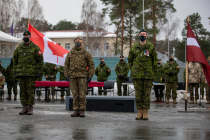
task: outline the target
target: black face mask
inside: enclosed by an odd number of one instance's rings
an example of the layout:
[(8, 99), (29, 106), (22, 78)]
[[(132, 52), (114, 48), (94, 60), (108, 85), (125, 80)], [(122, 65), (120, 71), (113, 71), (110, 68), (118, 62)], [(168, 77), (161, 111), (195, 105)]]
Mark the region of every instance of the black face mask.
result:
[(23, 40), (26, 44), (27, 43), (30, 41), (28, 37), (24, 37)]
[(103, 61), (101, 61), (100, 64), (103, 65), (106, 63)]
[(139, 36), (140, 41), (144, 42), (146, 40), (146, 36)]
[(80, 47), (81, 45), (81, 43), (79, 42), (75, 42), (75, 47)]

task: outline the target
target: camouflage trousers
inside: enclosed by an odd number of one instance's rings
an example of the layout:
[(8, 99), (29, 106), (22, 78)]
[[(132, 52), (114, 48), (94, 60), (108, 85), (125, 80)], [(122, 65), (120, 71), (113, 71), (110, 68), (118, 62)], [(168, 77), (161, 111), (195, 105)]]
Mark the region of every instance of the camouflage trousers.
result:
[(16, 97), (17, 93), (17, 81), (10, 81), (12, 82), (7, 82), (8, 95), (11, 96), (12, 92), (13, 89), (13, 93)]
[(134, 86), (135, 90), (136, 102), (136, 106), (138, 110), (141, 109), (150, 109), (150, 94), (152, 86), (152, 80), (148, 79), (133, 79)]
[(79, 110), (83, 111), (86, 110), (86, 101), (87, 85), (87, 78), (74, 78), (70, 79), (70, 88), (73, 95), (73, 110), (75, 111)]
[[(197, 100), (199, 99), (198, 89), (199, 87), (199, 83), (189, 83), (190, 99), (192, 101), (194, 101), (194, 99)], [(195, 96), (194, 93), (194, 88), (195, 90)]]
[[(123, 81), (117, 81), (117, 83), (118, 93), (117, 91), (118, 96), (122, 96), (122, 85)], [(123, 96), (127, 96), (127, 85), (123, 85)]]
[(200, 93), (202, 100), (204, 97), (204, 87), (206, 90), (206, 96), (207, 98), (208, 90), (208, 84), (204, 83), (201, 83), (200, 86)]
[(34, 100), (35, 92), (34, 94), (35, 88), (35, 82), (34, 84), (35, 78), (31, 77), (24, 77), (19, 79), (20, 93), (20, 98), (22, 106), (32, 105), (34, 104)]
[[(53, 99), (55, 95), (55, 87), (50, 87), (47, 91), (46, 95), (45, 95), (48, 101), (50, 99), (50, 95), (51, 95)], [(56, 81), (56, 79), (48, 78), (45, 79), (48, 81)]]
[(172, 92), (172, 98), (174, 101), (177, 97), (176, 88), (177, 90), (177, 83), (175, 82), (171, 83), (167, 83), (166, 86), (166, 99), (168, 99), (168, 101), (171, 97), (171, 90)]

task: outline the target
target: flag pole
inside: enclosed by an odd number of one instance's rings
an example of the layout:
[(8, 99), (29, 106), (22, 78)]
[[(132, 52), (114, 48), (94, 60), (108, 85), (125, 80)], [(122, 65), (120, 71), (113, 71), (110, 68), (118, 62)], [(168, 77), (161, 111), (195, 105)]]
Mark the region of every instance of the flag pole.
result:
[[(184, 97), (185, 101), (185, 112), (187, 112), (187, 107), (188, 99), (187, 101), (188, 97), (187, 95), (188, 93), (188, 85), (189, 81), (188, 76), (189, 75), (188, 70), (188, 63), (186, 55), (187, 57), (187, 47), (186, 49), (187, 45), (187, 35), (186, 35), (185, 50), (185, 64), (186, 62), (185, 71), (186, 69), (185, 74), (186, 72), (185, 77), (185, 93)], [(188, 16), (187, 19), (187, 24), (189, 24), (189, 20), (190, 21)]]

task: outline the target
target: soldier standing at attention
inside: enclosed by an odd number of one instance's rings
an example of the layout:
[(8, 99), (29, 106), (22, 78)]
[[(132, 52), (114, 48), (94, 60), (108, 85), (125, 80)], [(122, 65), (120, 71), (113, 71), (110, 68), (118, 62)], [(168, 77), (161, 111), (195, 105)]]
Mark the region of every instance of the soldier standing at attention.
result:
[(22, 111), (18, 114), (21, 115), (31, 115), (33, 114), (34, 96), (35, 83), (34, 82), (37, 78), (39, 75), (39, 70), (37, 66), (37, 65), (41, 65), (43, 59), (39, 48), (34, 44), (30, 41), (30, 39), (31, 35), (29, 31), (25, 31), (23, 35), (23, 42), (19, 44), (14, 53), (13, 57), (13, 61), (15, 77), (18, 79), (20, 87), (20, 97), (21, 103), (23, 107)]
[(176, 62), (173, 57), (170, 57), (169, 61), (165, 64), (164, 69), (165, 74), (166, 78), (166, 104), (169, 104), (169, 101), (171, 97), (171, 89), (172, 91), (173, 104), (177, 104), (176, 100), (177, 96), (176, 90), (177, 88), (178, 79), (179, 67), (177, 63)]
[(150, 95), (154, 73), (154, 67), (156, 66), (157, 56), (154, 46), (149, 42), (145, 39), (147, 39), (147, 32), (143, 30), (138, 34), (138, 36), (140, 41), (135, 43), (132, 47), (129, 52), (128, 61), (131, 71), (131, 76), (134, 84), (136, 100), (136, 104), (138, 112), (137, 115), (136, 120), (141, 120), (139, 119), (148, 120), (148, 111), (150, 108)]
[[(122, 96), (122, 92), (121, 87), (122, 87), (122, 83), (126, 82), (128, 79), (129, 66), (128, 65), (124, 59), (124, 56), (120, 56), (120, 60), (118, 64), (116, 65), (115, 70), (115, 71), (117, 75), (117, 84), (118, 92), (118, 96)], [(127, 85), (124, 85), (123, 88), (123, 96), (127, 96)]]
[(156, 98), (156, 102), (162, 102), (163, 96), (163, 91), (165, 87), (164, 85), (159, 85), (163, 83), (164, 76), (164, 72), (163, 67), (161, 63), (161, 61), (159, 58), (157, 65), (157, 66), (154, 71), (154, 82), (158, 84), (156, 85), (154, 85), (154, 89)]
[[(47, 63), (45, 63), (44, 66), (44, 74), (46, 78), (47, 81), (56, 81), (56, 79), (57, 69), (55, 64)], [(54, 101), (55, 91), (55, 87), (50, 87), (50, 89), (48, 89), (46, 94), (45, 97), (45, 101), (50, 101), (50, 94), (52, 97), (52, 101)]]
[(78, 36), (74, 41), (75, 45), (66, 57), (65, 62), (64, 71), (65, 77), (70, 78), (70, 88), (73, 95), (73, 108), (74, 112), (71, 115), (71, 117), (85, 117), (86, 103), (87, 83), (92, 77), (94, 73), (94, 63), (91, 54), (86, 51), (82, 45), (82, 38), (81, 40)]
[(7, 84), (8, 95), (7, 100), (11, 101), (9, 100), (11, 100), (12, 90), (13, 88), (14, 99), (16, 102), (17, 98), (17, 80), (15, 78), (13, 68), (13, 60), (11, 60), (11, 62), (7, 68), (5, 70), (4, 66), (3, 68), (0, 62), (0, 70), (5, 77)]
[[(107, 80), (111, 73), (111, 69), (107, 66), (104, 60), (104, 58), (100, 58), (100, 63), (97, 67), (95, 71), (95, 75), (97, 76), (97, 81), (102, 82), (108, 81)], [(102, 90), (103, 92), (102, 87), (98, 87), (98, 93), (101, 97), (102, 93)], [(105, 92), (104, 90), (104, 96), (108, 95), (107, 94), (106, 90)]]

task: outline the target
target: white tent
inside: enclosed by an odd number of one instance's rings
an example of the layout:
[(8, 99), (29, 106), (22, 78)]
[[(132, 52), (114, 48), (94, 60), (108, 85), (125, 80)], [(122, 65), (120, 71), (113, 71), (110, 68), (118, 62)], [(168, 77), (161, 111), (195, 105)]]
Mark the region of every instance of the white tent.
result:
[(9, 42), (13, 43), (17, 43), (21, 41), (21, 39), (19, 39), (8, 34), (1, 31), (0, 32), (0, 41)]

